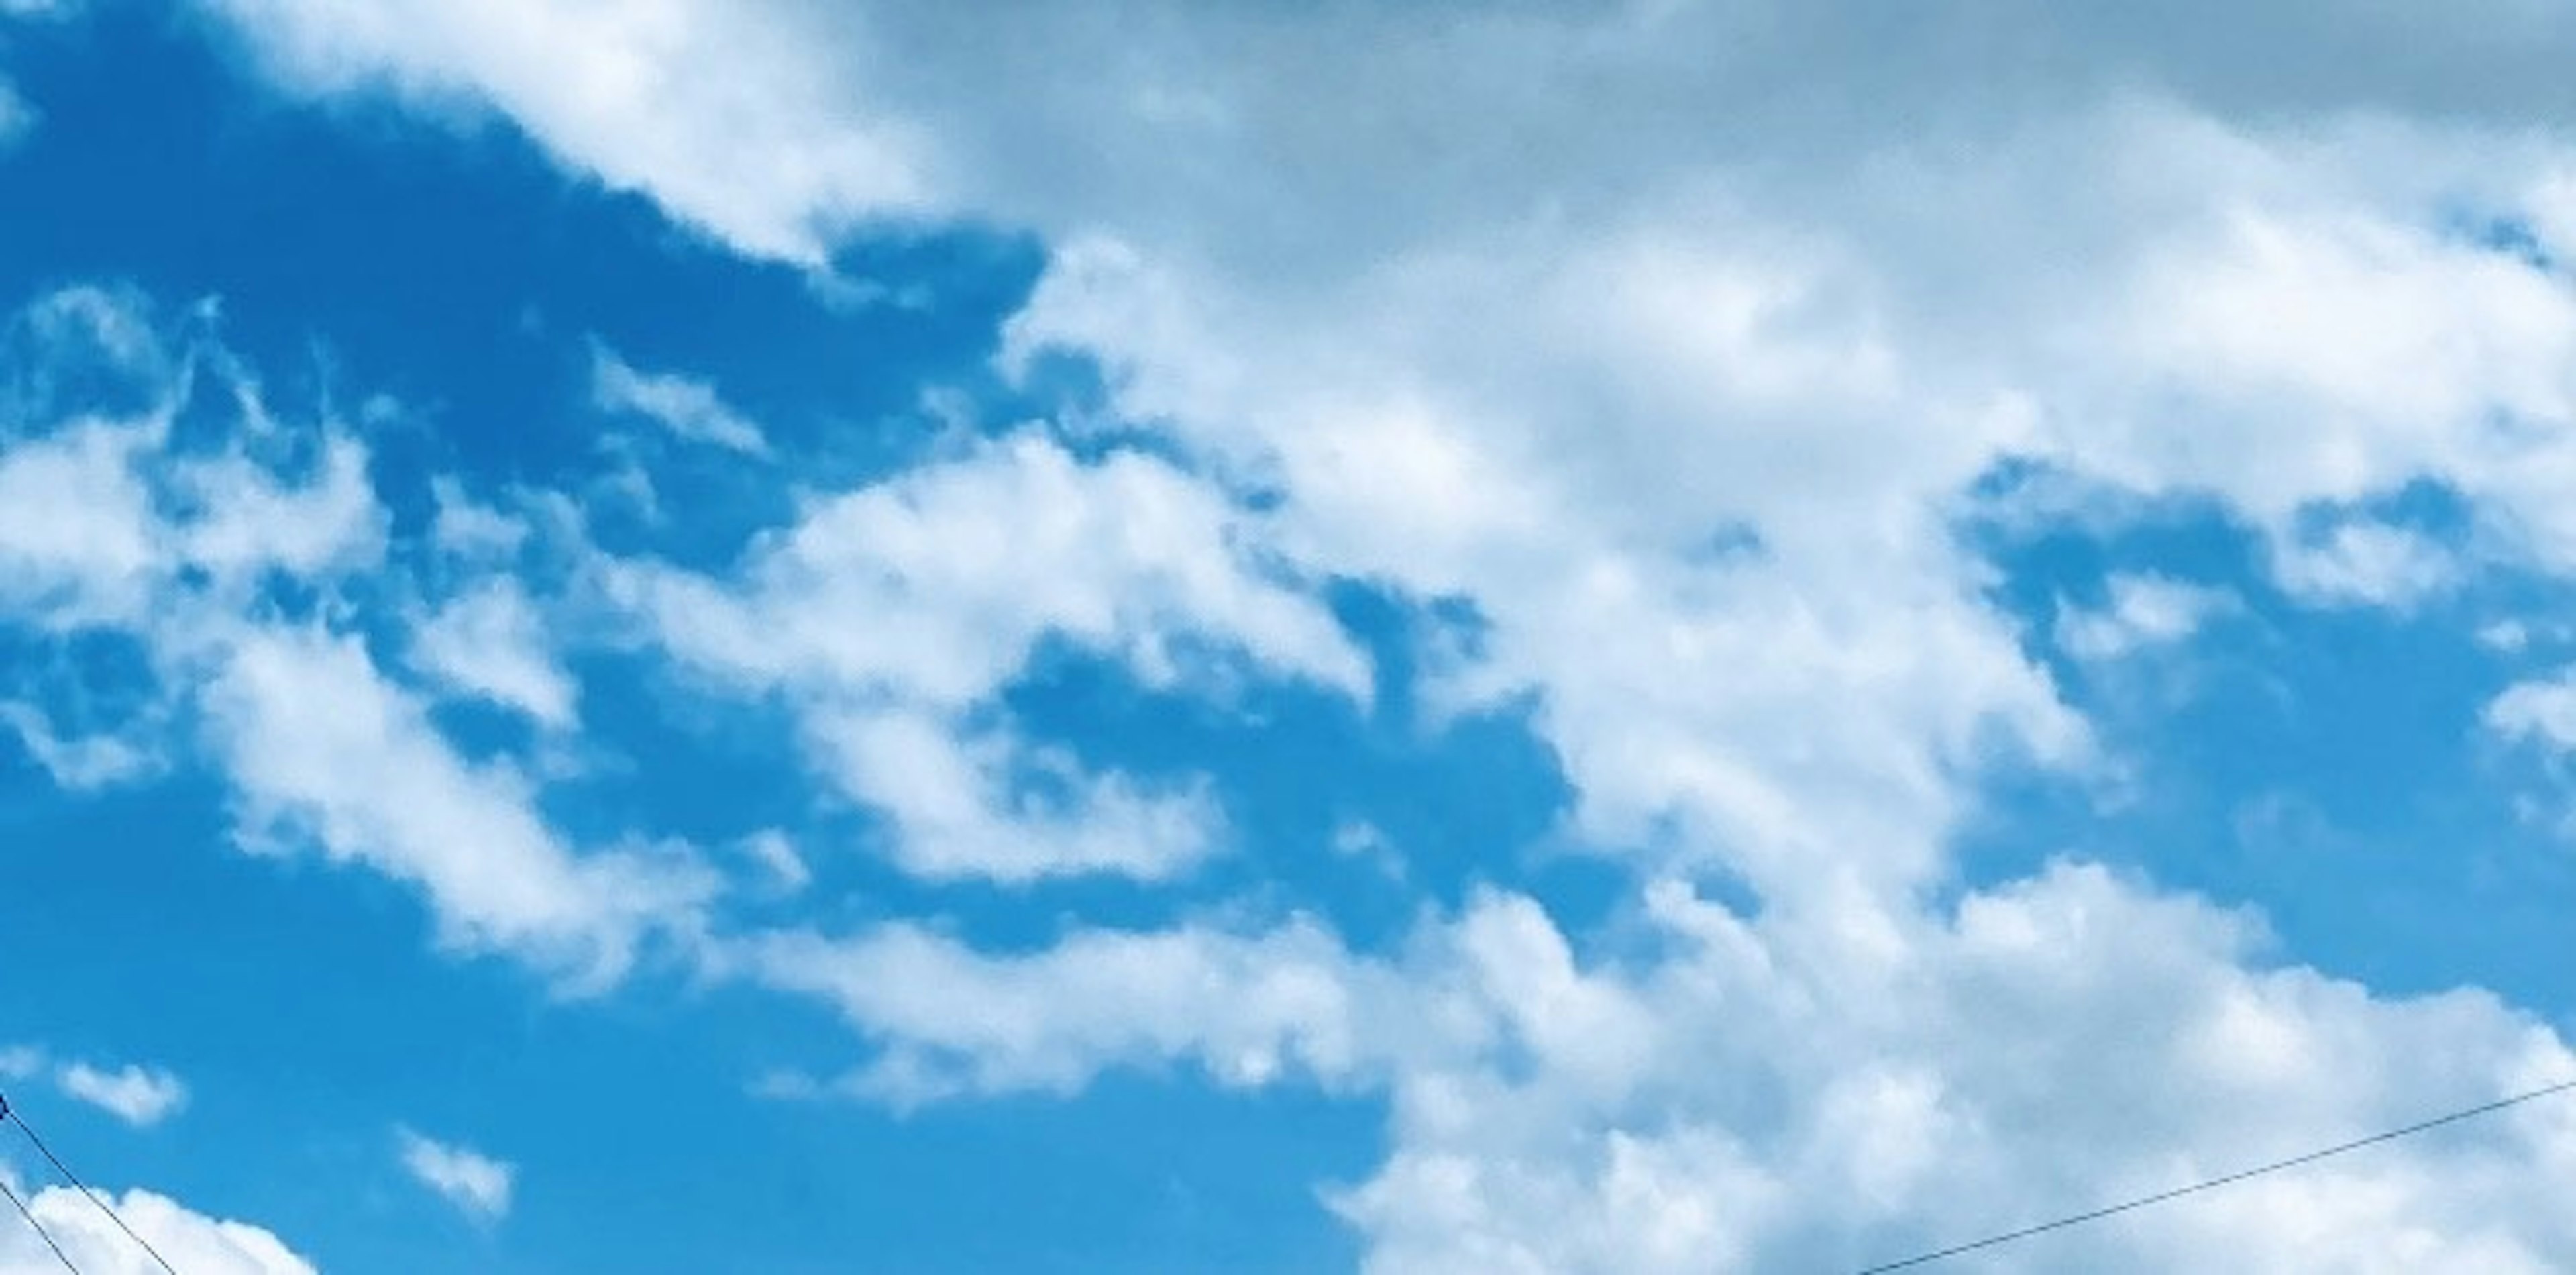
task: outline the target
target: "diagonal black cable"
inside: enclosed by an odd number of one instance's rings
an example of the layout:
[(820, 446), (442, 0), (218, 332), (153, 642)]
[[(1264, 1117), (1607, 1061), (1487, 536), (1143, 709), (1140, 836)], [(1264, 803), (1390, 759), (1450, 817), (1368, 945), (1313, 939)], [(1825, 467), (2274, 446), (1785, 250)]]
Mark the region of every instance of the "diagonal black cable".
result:
[(178, 1275), (175, 1269), (150, 1243), (133, 1230), (115, 1210), (89, 1188), (49, 1147), (16, 1109), (0, 1098), (0, 1121), (14, 1122), (27, 1139), (67, 1182), (100, 1211), (121, 1231), (153, 1259), (167, 1275)]
[(1865, 1269), (1856, 1275), (1870, 1275), (1910, 1268), (2101, 1219), (2336, 1156), (2566, 1092), (2576, 1089), (2576, 1080), (2569, 1080), (2331, 1147), (2124, 1202)]
[(61, 1264), (75, 1275), (80, 1275), (79, 1270), (42, 1224), (34, 1216), (30, 1208), (4, 1180), (0, 1180), (0, 1195), (4, 1195), (31, 1228), (37, 1233)]

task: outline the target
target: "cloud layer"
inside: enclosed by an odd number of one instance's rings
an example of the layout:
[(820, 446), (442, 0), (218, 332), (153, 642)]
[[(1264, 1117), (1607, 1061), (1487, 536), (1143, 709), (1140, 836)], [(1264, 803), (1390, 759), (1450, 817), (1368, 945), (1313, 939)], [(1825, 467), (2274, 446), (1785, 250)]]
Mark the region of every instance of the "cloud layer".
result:
[[(2567, 10), (2497, 0), (2439, 14), (2294, 3), (2247, 15), (2178, 2), (2101, 13), (1997, 3), (1936, 16), (1737, 2), (1285, 9), (1145, 3), (993, 14), (925, 4), (206, 2), (273, 83), (300, 97), (380, 96), (454, 123), (506, 119), (562, 163), (739, 252), (831, 274), (834, 247), (872, 229), (976, 218), (1045, 236), (1050, 263), (997, 360), (1024, 391), (1066, 356), (1098, 371), (1121, 439), (1045, 421), (798, 504), (721, 568), (558, 546), (581, 563), (558, 598), (506, 577), (527, 526), (460, 496), (425, 540), (398, 532), (349, 430), (281, 431), (207, 341), (171, 340), (134, 298), (73, 289), (21, 317), (46, 360), (101, 359), (142, 388), (129, 412), (55, 412), (39, 374), (0, 465), (0, 602), (25, 631), (131, 642), (166, 688), (156, 709), (96, 722), (13, 701), (4, 721), (64, 785), (129, 783), (189, 743), (221, 770), (252, 848), (306, 848), (417, 887), (452, 947), (516, 955), (579, 988), (610, 988), (655, 950), (833, 1008), (866, 1050), (830, 1087), (896, 1105), (1081, 1087), (1105, 1067), (1189, 1068), (1227, 1085), (1309, 1082), (1390, 1100), (1385, 1160), (1329, 1197), (1381, 1270), (1641, 1270), (1853, 1265), (2328, 1142), (2576, 1072), (2550, 1027), (2479, 992), (2386, 997), (2267, 949), (2258, 919), (2102, 869), (2063, 862), (2016, 881), (1963, 884), (1958, 838), (1998, 777), (2085, 781), (2117, 770), (1962, 524), (2059, 525), (2187, 504), (2242, 532), (2290, 605), (2406, 617), (2502, 571), (2561, 587), (2575, 570), (2576, 89), (2539, 51), (2576, 37)], [(991, 949), (932, 918), (755, 928), (724, 912), (721, 868), (646, 831), (593, 846), (557, 827), (531, 757), (460, 748), (435, 709), (473, 698), (570, 735), (583, 702), (545, 608), (585, 609), (619, 651), (658, 653), (685, 694), (775, 713), (827, 794), (879, 822), (889, 863), (927, 884), (1185, 880), (1228, 847), (1226, 795), (1198, 775), (1133, 775), (1032, 736), (1006, 696), (1050, 648), (1073, 648), (1158, 693), (1206, 697), (1234, 674), (1307, 686), (1368, 712), (1380, 672), (1321, 596), (1333, 582), (1468, 619), (1418, 655), (1434, 716), (1520, 708), (1575, 792), (1564, 840), (1628, 874), (1605, 934), (1573, 933), (1535, 897), (1494, 888), (1424, 911), (1395, 948), (1358, 950), (1323, 921), (1253, 905), (1144, 926), (1072, 920), (1035, 947)], [(2532, 1108), (2475, 1141), (2430, 1141), (2002, 1255), (2006, 1269), (2551, 1270), (2575, 1260), (2576, 1117)], [(2063, 652), (2096, 663), (2187, 640), (2228, 602), (2181, 581), (2133, 574), (2053, 630)], [(593, 346), (593, 399), (753, 464), (771, 444), (703, 378), (639, 369)], [(2493, 730), (2556, 748), (2571, 737), (2562, 678), (2493, 699)], [(240, 442), (192, 452), (171, 425), (196, 377), (242, 401)], [(425, 1142), (439, 1189), (497, 1216), (508, 1171)], [(402, 632), (372, 629), (366, 579), (403, 580)], [(424, 553), (469, 579), (395, 568)]]

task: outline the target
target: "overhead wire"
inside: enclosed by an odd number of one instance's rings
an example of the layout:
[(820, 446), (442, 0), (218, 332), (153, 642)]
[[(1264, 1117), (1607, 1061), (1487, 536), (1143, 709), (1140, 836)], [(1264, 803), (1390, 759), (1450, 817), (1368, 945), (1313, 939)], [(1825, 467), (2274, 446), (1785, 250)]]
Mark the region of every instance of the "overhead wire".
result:
[(0, 1097), (0, 1122), (14, 1123), (21, 1133), (69, 1184), (103, 1214), (125, 1235), (146, 1253), (168, 1275), (179, 1274), (151, 1243), (134, 1230), (113, 1207), (93, 1191), (45, 1142), (16, 1108)]
[(2103, 1219), (2290, 1169), (2575, 1090), (2576, 1078), (2307, 1153), (2153, 1194), (1863, 1269), (1855, 1275), (1875, 1275), (1915, 1267)]
[(58, 1261), (75, 1275), (80, 1275), (79, 1269), (71, 1260), (39, 1220), (33, 1214), (29, 1206), (7, 1183), (4, 1179), (0, 1179), (0, 1195), (4, 1195), (20, 1215), (39, 1236)]

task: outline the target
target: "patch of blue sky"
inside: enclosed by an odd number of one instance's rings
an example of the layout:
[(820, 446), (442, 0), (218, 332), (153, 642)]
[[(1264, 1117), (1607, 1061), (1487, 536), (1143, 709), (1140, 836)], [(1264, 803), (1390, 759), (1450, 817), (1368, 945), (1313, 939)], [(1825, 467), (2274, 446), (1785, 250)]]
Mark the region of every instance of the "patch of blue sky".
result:
[(2462, 208), (2449, 219), (2452, 231), (2464, 241), (2544, 270), (2558, 270), (2562, 263), (2553, 257), (2529, 219)]
[[(2260, 909), (2287, 955), (2389, 992), (2430, 992), (2476, 983), (2562, 1020), (2576, 1011), (2560, 947), (2576, 894), (2576, 856), (2553, 818), (2533, 818), (2516, 796), (2549, 793), (2481, 723), (2482, 707), (2515, 681), (2554, 666), (2479, 637), (2496, 616), (2538, 617), (2563, 604), (2546, 582), (2491, 568), (2403, 613), (2293, 596), (2279, 586), (2258, 533), (2185, 501), (2100, 527), (2057, 524), (2031, 536), (1997, 535), (1990, 547), (2002, 574), (1998, 591), (2074, 706), (2093, 720), (2120, 775), (2109, 782), (2005, 776), (1990, 794), (1961, 856), (1965, 887), (2013, 879), (2055, 854), (2102, 859), (2216, 899)], [(2107, 606), (2109, 580), (2138, 572), (2221, 592), (2230, 600), (2181, 640), (2098, 662), (2077, 657), (2056, 639), (2065, 614)], [(2419, 482), (2348, 508), (2308, 510), (2301, 519), (2319, 529), (2355, 517), (2420, 529), (2445, 545), (2470, 546), (2476, 537), (2454, 497)]]
[[(926, 388), (987, 386), (998, 322), (1025, 294), (1040, 260), (1033, 244), (965, 229), (886, 235), (849, 248), (836, 270), (888, 290), (881, 300), (832, 304), (800, 270), (742, 259), (672, 228), (644, 202), (567, 180), (503, 124), (466, 120), (447, 128), (383, 111), (299, 112), (260, 99), (199, 37), (137, 7), (109, 6), (87, 23), (38, 33), (20, 72), (58, 124), (11, 156), (12, 228), (0, 250), (0, 293), (20, 297), (69, 282), (127, 281), (169, 304), (224, 298), (223, 337), (264, 370), (271, 395), (357, 414), (367, 396), (386, 395), (415, 427), (371, 430), (389, 469), (432, 465), (482, 485), (567, 483), (600, 469), (598, 418), (590, 409), (593, 337), (640, 367), (703, 377), (796, 457), (799, 479), (843, 482), (915, 455), (933, 428), (917, 409)], [(736, 488), (665, 532), (664, 553), (720, 561), (751, 516), (776, 514), (775, 495)]]

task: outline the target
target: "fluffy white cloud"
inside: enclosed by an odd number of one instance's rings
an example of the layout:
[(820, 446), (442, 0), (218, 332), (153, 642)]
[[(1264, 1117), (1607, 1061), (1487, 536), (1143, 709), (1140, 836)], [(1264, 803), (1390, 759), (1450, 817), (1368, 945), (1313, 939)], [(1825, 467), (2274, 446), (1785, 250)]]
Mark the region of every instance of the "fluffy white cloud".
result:
[[(1748, 921), (1668, 887), (1652, 893), (1649, 911), (1684, 944), (1675, 959), (1643, 971), (1574, 967), (1556, 943), (1524, 942), (1517, 961), (1488, 961), (1487, 986), (1504, 1011), (1544, 1025), (1579, 991), (1648, 1036), (1569, 1032), (1529, 1050), (1533, 1066), (1445, 1070), (1398, 1088), (1398, 1152), (1340, 1206), (1378, 1237), (1381, 1269), (1631, 1270), (1853, 1268), (2266, 1161), (2576, 1073), (2576, 1058), (2544, 1028), (2474, 993), (2390, 1001), (2297, 967), (2265, 967), (2249, 922), (2196, 903), (2152, 895), (2091, 869), (2057, 868), (2030, 882), (1970, 897), (1944, 919), (1891, 919), (1907, 942), (1876, 953), (1865, 936)], [(2576, 1235), (2542, 1200), (2570, 1168), (2576, 1119), (2536, 1107), (2465, 1140), (2419, 1144), (2262, 1183), (2212, 1208), (2190, 1204), (1997, 1252), (1994, 1270), (2397, 1269), (2424, 1264), (2541, 1271), (2566, 1260)]]
[(161, 564), (194, 567), (229, 585), (251, 586), (272, 573), (291, 579), (330, 579), (380, 563), (384, 550), (384, 514), (368, 471), (369, 456), (356, 439), (331, 433), (319, 441), (321, 457), (309, 479), (282, 478), (272, 467), (237, 453), (169, 467), (165, 472), (172, 500), (192, 515), (161, 526), (176, 557)]
[(708, 0), (578, 0), (531, 5), (509, 0), (208, 0), (207, 6), (252, 33), (260, 60), (279, 81), (304, 92), (382, 91), (434, 110), (494, 110), (521, 126), (572, 168), (616, 188), (646, 190), (682, 220), (760, 253), (819, 262), (836, 227), (921, 205), (929, 186), (907, 128), (861, 111), (808, 23), (776, 21)]
[(974, 705), (1018, 673), (1042, 640), (1057, 636), (1119, 659), (1149, 683), (1168, 685), (1188, 675), (1192, 639), (1239, 650), (1269, 669), (1365, 697), (1369, 675), (1365, 661), (1320, 605), (1267, 571), (1254, 521), (1218, 489), (1160, 460), (1132, 451), (1087, 464), (1037, 432), (1026, 432), (858, 490), (810, 503), (796, 524), (757, 546), (734, 582), (637, 564), (615, 581), (655, 622), (658, 635), (683, 659), (753, 683), (790, 682), (847, 696), (887, 696), (948, 710)]
[(52, 437), (13, 442), (0, 458), (0, 564), (0, 604), (49, 628), (133, 620), (144, 608), (164, 564), (159, 560), (149, 493), (133, 471), (134, 455), (151, 440), (146, 432), (93, 421)]
[[(270, 1232), (251, 1223), (209, 1217), (167, 1197), (140, 1188), (102, 1195), (122, 1218), (175, 1268), (196, 1275), (315, 1275), (315, 1266)], [(48, 1187), (32, 1193), (12, 1176), (13, 1188), (78, 1269), (91, 1275), (157, 1275), (163, 1268), (92, 1203), (68, 1187)], [(0, 1275), (57, 1275), (62, 1264), (33, 1232), (12, 1217), (10, 1226), (0, 1227)]]
[[(1532, 693), (1544, 731), (1576, 783), (1587, 833), (1607, 844), (1636, 844), (1679, 833), (1656, 849), (1729, 862), (1768, 890), (1796, 893), (1908, 881), (1930, 870), (1971, 777), (2000, 756), (2079, 757), (2085, 741), (1941, 529), (1942, 510), (2006, 445), (2031, 433), (2025, 414), (1974, 403), (1953, 408), (1905, 394), (1881, 340), (1817, 305), (1849, 284), (1793, 241), (1758, 241), (1739, 258), (1663, 234), (1519, 263), (1508, 244), (1462, 246), (1311, 313), (1272, 315), (1239, 328), (1129, 253), (1077, 254), (1042, 291), (1017, 328), (1023, 350), (1054, 343), (1121, 352), (1127, 404), (1277, 487), (1279, 540), (1313, 571), (1379, 580), (1418, 596), (1468, 599), (1481, 619), (1480, 656), (1444, 671), (1435, 693), (1462, 707)], [(1621, 308), (1641, 293), (1669, 325)], [(1645, 327), (1661, 333), (1642, 355), (1622, 355)], [(1232, 352), (1249, 348), (1277, 361), (1246, 369)]]
[(1364, 701), (1371, 691), (1369, 665), (1325, 609), (1261, 556), (1255, 520), (1218, 489), (1160, 460), (1129, 451), (1088, 463), (1030, 431), (876, 485), (810, 503), (796, 524), (759, 543), (730, 580), (632, 562), (608, 573), (609, 594), (644, 618), (657, 641), (685, 663), (746, 692), (784, 692), (822, 773), (851, 797), (887, 814), (895, 827), (894, 855), (907, 869), (933, 877), (980, 875), (1008, 881), (1095, 870), (1168, 877), (1210, 851), (1223, 821), (1195, 784), (1159, 785), (1089, 770), (1068, 752), (1032, 747), (1008, 727), (979, 721), (1050, 639), (1117, 659), (1150, 686), (1193, 685), (1237, 658), (1274, 675), (1305, 679)]
[(767, 456), (770, 447), (758, 426), (725, 403), (710, 382), (674, 373), (645, 372), (630, 365), (604, 344), (593, 343), (593, 397), (603, 411), (638, 414), (659, 423), (677, 437), (755, 456)]
[(2553, 677), (2517, 682), (2490, 701), (2483, 714), (2489, 728), (2509, 740), (2534, 743), (2559, 752), (2576, 749), (2576, 670), (2566, 670)]
[(129, 1064), (109, 1071), (81, 1061), (62, 1066), (55, 1080), (66, 1094), (104, 1110), (130, 1125), (141, 1127), (156, 1124), (179, 1111), (188, 1101), (188, 1089), (180, 1078), (166, 1070)]
[[(1543, 910), (1519, 896), (1483, 895), (1456, 918), (1428, 921), (1399, 955), (1360, 958), (1302, 921), (1244, 936), (1201, 925), (1156, 932), (1079, 932), (1034, 953), (990, 955), (910, 924), (834, 940), (779, 936), (750, 956), (763, 980), (824, 996), (880, 1048), (841, 1090), (900, 1105), (976, 1093), (1072, 1090), (1101, 1069), (1191, 1063), (1229, 1085), (1300, 1075), (1333, 1086), (1383, 1087), (1394, 1103), (1392, 1154), (1367, 1180), (1334, 1190), (1333, 1206), (1373, 1239), (1371, 1267), (1390, 1271), (1848, 1269), (2296, 1154), (2576, 1075), (2576, 1056), (2545, 1027), (2473, 991), (2397, 1000), (2264, 956), (2265, 939), (2252, 919), (2124, 883), (2098, 869), (2061, 866), (1933, 915), (1749, 919), (1668, 882), (1648, 891), (1640, 949), (1658, 957), (1580, 956)], [(2576, 1111), (2520, 1108), (2459, 1137), (2412, 1141), (1994, 1254), (1994, 1270), (2554, 1269), (2576, 1253), (2576, 1229), (2555, 1204), (2576, 1168)]]
[(252, 845), (280, 836), (308, 836), (324, 853), (420, 886), (438, 915), (444, 940), (463, 949), (520, 952), (586, 988), (612, 982), (625, 971), (643, 937), (664, 921), (687, 916), (713, 889), (712, 879), (686, 858), (638, 851), (573, 852), (538, 814), (529, 782), (503, 763), (470, 763), (437, 733), (420, 698), (388, 680), (358, 641), (314, 628), (254, 627), (232, 632), (212, 660), (200, 701), (212, 747), (242, 794)]
[(516, 1167), (466, 1147), (442, 1143), (407, 1129), (398, 1130), (401, 1164), (413, 1178), (477, 1222), (496, 1222), (508, 1213), (516, 1175)]

